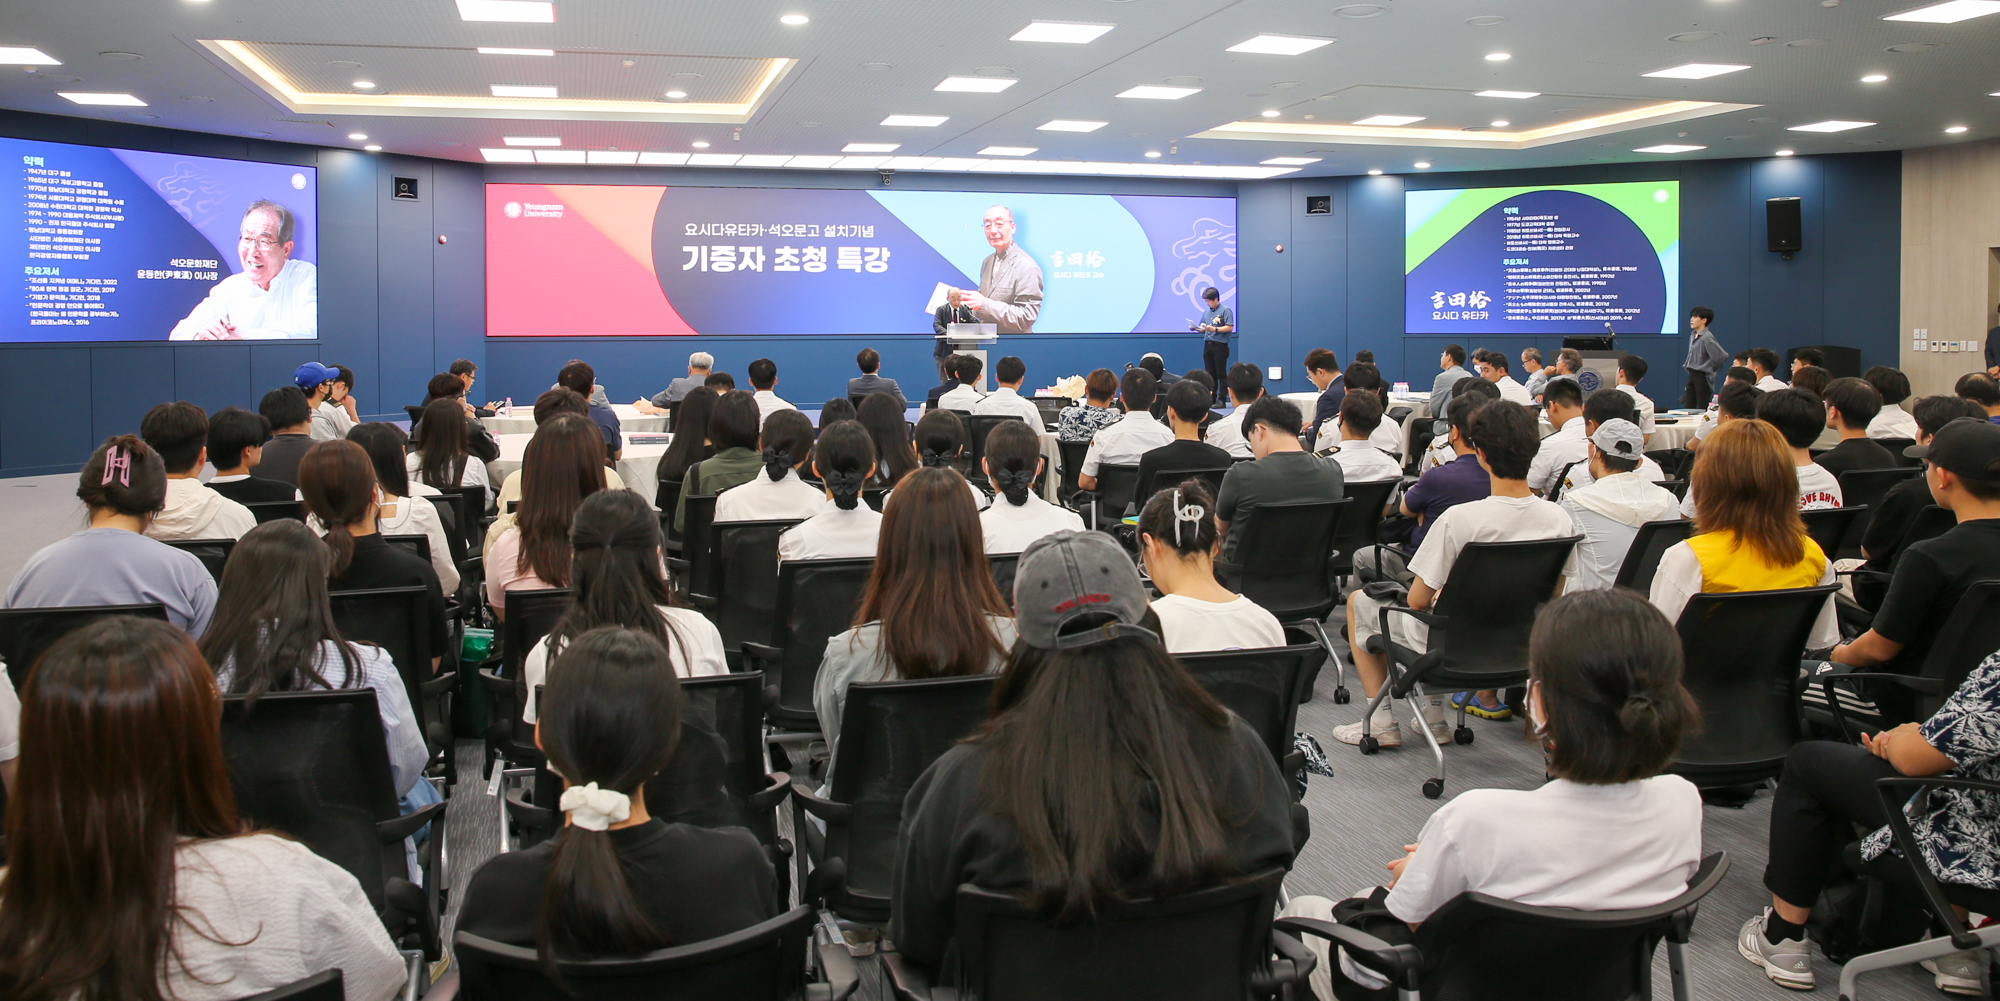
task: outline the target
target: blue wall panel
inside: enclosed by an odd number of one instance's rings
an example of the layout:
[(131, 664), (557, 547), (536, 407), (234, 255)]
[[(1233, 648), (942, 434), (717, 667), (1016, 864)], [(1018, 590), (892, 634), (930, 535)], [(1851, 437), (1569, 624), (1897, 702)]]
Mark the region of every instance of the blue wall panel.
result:
[(434, 232), (448, 242), (434, 247), (433, 373), (446, 370), (454, 359), (464, 358), (485, 367), (485, 312), (483, 171), (479, 165), (438, 162), (435, 167), (431, 192)]
[(243, 343), (228, 344), (179, 345), (173, 346), (173, 398), (193, 402), (212, 413), (230, 404), (254, 411), (262, 394), (246, 397), (243, 389), (251, 385), (251, 346)]
[(0, 467), (19, 474), (42, 473), (78, 468), (87, 458), (97, 440), (87, 414), (92, 403), (91, 348), (78, 347), (26, 347), (8, 349), (0, 366)]
[[(1824, 181), (1827, 158), (1791, 158), (1751, 161), (1750, 199), (1747, 208), (1750, 217), (1748, 278), (1751, 288), (1751, 328), (1759, 345), (1778, 348), (1782, 356), (1784, 346), (1823, 344), (1824, 267), (1826, 262)], [(1801, 197), (1803, 248), (1788, 261), (1768, 250), (1767, 199), (1792, 196)]]
[(175, 398), (174, 348), (168, 345), (148, 346), (120, 346), (96, 346), (90, 349), (91, 417), (92, 441), (99, 441), (110, 435), (136, 431), (145, 413), (160, 401)]
[[(378, 157), (346, 150), (328, 150), (319, 159), (321, 253), (323, 260), (342, 262), (342, 266), (320, 268), (321, 357), (326, 362), (346, 365), (357, 372), (357, 411), (363, 415), (395, 411), (395, 401), (384, 401), (377, 346), (379, 276), (374, 265), (380, 243), (374, 203), (378, 196)], [(340, 205), (343, 211), (327, 212), (328, 205)], [(259, 387), (258, 395), (272, 387)]]

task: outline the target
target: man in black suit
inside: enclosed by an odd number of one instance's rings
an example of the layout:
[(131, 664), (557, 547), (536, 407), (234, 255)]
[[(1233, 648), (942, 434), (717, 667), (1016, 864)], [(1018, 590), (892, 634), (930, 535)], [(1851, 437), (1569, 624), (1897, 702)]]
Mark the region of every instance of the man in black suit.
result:
[(951, 383), (955, 382), (955, 372), (947, 363), (953, 352), (948, 340), (943, 338), (948, 324), (979, 322), (969, 307), (956, 306), (946, 303), (938, 307), (934, 314), (934, 333), (941, 338), (934, 342), (934, 356), (941, 382)]
[(857, 364), (863, 374), (847, 382), (847, 395), (851, 398), (865, 397), (875, 393), (884, 393), (893, 396), (899, 407), (907, 409), (907, 402), (895, 380), (883, 378), (877, 374), (881, 361), (879, 353), (874, 348), (864, 348), (857, 354)]

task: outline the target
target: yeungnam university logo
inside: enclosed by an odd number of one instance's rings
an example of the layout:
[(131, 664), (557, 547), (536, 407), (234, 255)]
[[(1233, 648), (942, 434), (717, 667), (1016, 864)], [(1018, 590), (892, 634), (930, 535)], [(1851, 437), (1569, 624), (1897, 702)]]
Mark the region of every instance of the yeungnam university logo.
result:
[(518, 218), (522, 215), (522, 206), (519, 202), (509, 201), (503, 207), (503, 211), (504, 215), (511, 219)]

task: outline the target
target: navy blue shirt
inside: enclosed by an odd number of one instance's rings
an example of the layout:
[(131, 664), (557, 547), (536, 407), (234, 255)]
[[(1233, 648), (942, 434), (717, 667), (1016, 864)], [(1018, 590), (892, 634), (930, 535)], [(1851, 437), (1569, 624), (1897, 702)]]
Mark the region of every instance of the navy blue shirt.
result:
[(1337, 375), (1334, 379), (1319, 396), (1314, 416), (1309, 426), (1305, 430), (1308, 440), (1313, 443), (1312, 447), (1316, 449), (1320, 447), (1316, 439), (1319, 428), (1328, 420), (1337, 417), (1345, 394), (1344, 375)]
[(620, 422), (615, 412), (608, 406), (588, 402), (587, 406), (591, 420), (599, 427), (607, 445), (614, 449), (622, 447), (621, 428)]
[(1426, 472), (1404, 494), (1403, 504), (1414, 514), (1421, 516), (1421, 522), (1413, 531), (1407, 551), (1414, 553), (1424, 538), (1429, 527), (1435, 524), (1443, 512), (1458, 504), (1484, 499), (1490, 495), (1491, 481), (1489, 474), (1480, 466), (1476, 454), (1468, 453)]

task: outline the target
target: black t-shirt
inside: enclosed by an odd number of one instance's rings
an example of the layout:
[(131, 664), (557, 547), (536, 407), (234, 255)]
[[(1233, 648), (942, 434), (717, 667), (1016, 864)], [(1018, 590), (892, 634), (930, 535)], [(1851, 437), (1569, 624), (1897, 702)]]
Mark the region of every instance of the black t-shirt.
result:
[[(1153, 491), (1172, 486), (1176, 483), (1152, 481), (1154, 473), (1161, 470), (1192, 469), (1230, 469), (1233, 459), (1227, 451), (1202, 441), (1177, 439), (1166, 445), (1154, 448), (1143, 453), (1138, 464), (1137, 487), (1142, 490), (1151, 482)], [(1137, 506), (1142, 510), (1149, 495), (1135, 497)]]
[(1888, 450), (1871, 439), (1863, 438), (1841, 440), (1836, 446), (1816, 458), (1815, 462), (1836, 476), (1851, 470), (1893, 468), (1898, 464)]
[(346, 573), (329, 581), (329, 589), (336, 591), (344, 591), (423, 586), (429, 591), (431, 650), (432, 657), (443, 657), (449, 648), (449, 635), (446, 622), (446, 607), (440, 584), (432, 565), (415, 554), (391, 545), (378, 533), (356, 538), (353, 559)]
[(1960, 523), (1943, 535), (1911, 545), (1897, 562), (1889, 590), (1871, 625), (1873, 630), (1887, 639), (1904, 645), (1902, 652), (1880, 670), (1901, 673), (1918, 673), (1934, 639), (1970, 586), (1978, 581), (2000, 579), (2000, 519), (1984, 519)]
[[(773, 866), (754, 837), (742, 828), (710, 829), (652, 819), (643, 824), (606, 832), (616, 849), (635, 899), (648, 918), (675, 944), (692, 944), (745, 929), (783, 913)], [(529, 948), (535, 947), (542, 897), (558, 842), (572, 832), (566, 830), (556, 838), (522, 851), (496, 855), (477, 870), (466, 889), (457, 928), (492, 940)]]
[(221, 482), (211, 481), (208, 486), (228, 499), (241, 503), (280, 501), (289, 501), (297, 499), (297, 489), (293, 484), (280, 480), (251, 475), (244, 479)]
[(1929, 490), (1926, 477), (1918, 476), (1898, 483), (1889, 490), (1870, 514), (1861, 544), (1867, 555), (1869, 568), (1884, 571), (1891, 570), (1900, 551), (1901, 540), (1921, 512), (1935, 502)]

